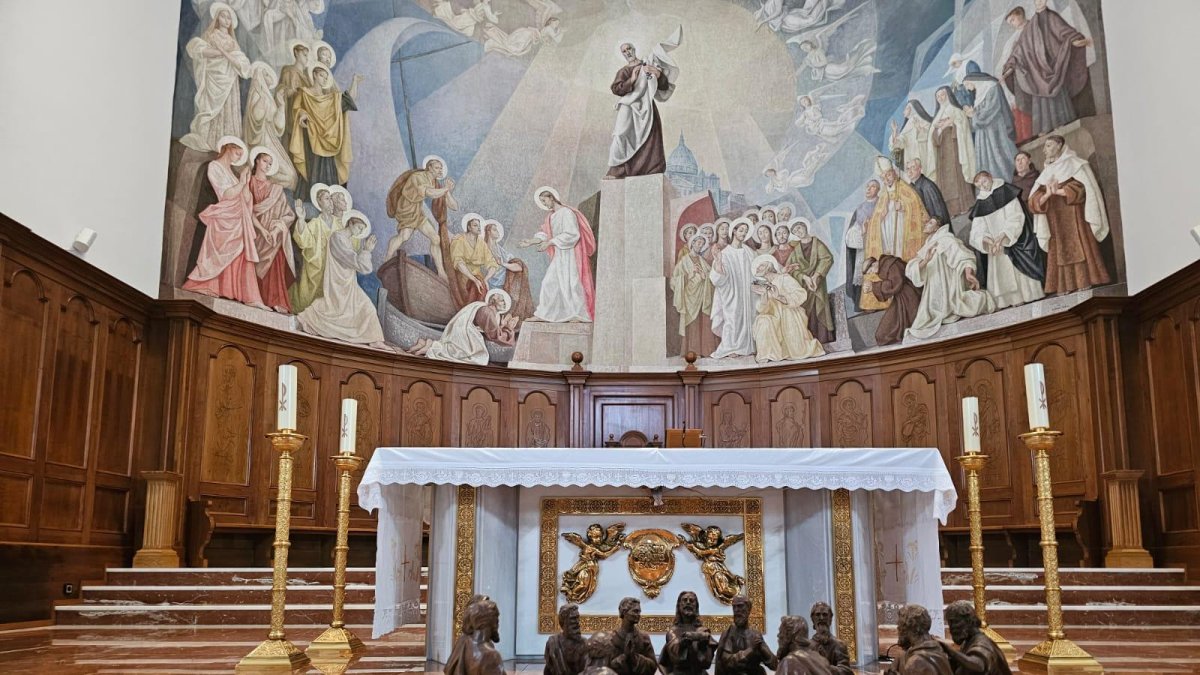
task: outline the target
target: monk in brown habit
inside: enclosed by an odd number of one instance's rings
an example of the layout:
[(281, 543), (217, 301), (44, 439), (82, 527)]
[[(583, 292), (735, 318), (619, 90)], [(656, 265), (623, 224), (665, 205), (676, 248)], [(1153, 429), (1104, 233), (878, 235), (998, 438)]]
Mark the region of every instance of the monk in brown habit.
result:
[(1108, 283), (1112, 280), (1104, 264), (1099, 243), (1110, 233), (1105, 204), (1093, 171), (1085, 160), (1076, 155), (1061, 136), (1048, 136), (1044, 145), (1046, 164), (1036, 181), (1028, 203), (1040, 247), (1047, 252), (1044, 290), (1047, 294), (1066, 293)]
[(864, 265), (864, 295), (870, 293), (881, 302), (891, 301), (876, 330), (876, 343), (880, 346), (898, 343), (902, 341), (905, 331), (914, 321), (920, 304), (921, 293), (906, 276), (906, 263), (898, 257), (883, 254), (879, 259), (868, 259)]
[(615, 76), (610, 88), (613, 94), (619, 98), (616, 108), (617, 113), (609, 159), (609, 168), (605, 178), (622, 178), (665, 173), (666, 165), (661, 120), (655, 99), (666, 100), (674, 86), (662, 69), (638, 58), (635, 47), (629, 43), (623, 43), (619, 50), (626, 62)]

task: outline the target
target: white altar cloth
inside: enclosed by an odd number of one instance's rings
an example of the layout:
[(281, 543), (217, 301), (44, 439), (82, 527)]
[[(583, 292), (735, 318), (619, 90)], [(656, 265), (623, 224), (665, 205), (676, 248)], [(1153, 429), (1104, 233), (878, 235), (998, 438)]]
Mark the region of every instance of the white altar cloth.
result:
[[(501, 490), (491, 497), (481, 496), (479, 537), (496, 546), (495, 531), (516, 533), (517, 492), (524, 488), (588, 486), (607, 488), (780, 489), (797, 496), (795, 506), (787, 507), (789, 547), (804, 555), (820, 554), (808, 542), (829, 532), (825, 519), (803, 524), (804, 513), (813, 513), (832, 490), (847, 489), (854, 495), (855, 545), (870, 576), (856, 581), (860, 634), (860, 657), (872, 654), (877, 604), (881, 615), (891, 598), (920, 602), (930, 608), (937, 629), (941, 624), (941, 589), (935, 519), (943, 523), (956, 504), (957, 492), (938, 450), (930, 448), (676, 449), (639, 448), (377, 448), (358, 487), (359, 506), (370, 511), (379, 510), (374, 637), (380, 637), (415, 619), (419, 610), (403, 586), (413, 583), (399, 559), (420, 517), (403, 487), (416, 485), (465, 486)], [(452, 639), (447, 620), (453, 586), (444, 570), (453, 568), (452, 540), (446, 540), (455, 521), (453, 492), (445, 488), (435, 493), (430, 560), (429, 657), (437, 660)], [(518, 573), (500, 558), (477, 561), (476, 592), (502, 593), (507, 606), (516, 606), (516, 589), (504, 589)], [(789, 587), (788, 612), (805, 614), (812, 599), (830, 599), (832, 589), (824, 579), (808, 590)], [(502, 652), (510, 659), (518, 645), (502, 631)], [(497, 530), (482, 531), (492, 520)], [(876, 583), (876, 570), (885, 575)], [(516, 559), (515, 542), (510, 557)]]
[(782, 488), (872, 490), (934, 493), (934, 514), (942, 524), (956, 504), (956, 490), (937, 448), (764, 448), (752, 449), (566, 448), (544, 449), (504, 448), (380, 448), (375, 451), (358, 488), (359, 506), (372, 511), (382, 504), (382, 487), (391, 484), (439, 484), (499, 487), (573, 486)]

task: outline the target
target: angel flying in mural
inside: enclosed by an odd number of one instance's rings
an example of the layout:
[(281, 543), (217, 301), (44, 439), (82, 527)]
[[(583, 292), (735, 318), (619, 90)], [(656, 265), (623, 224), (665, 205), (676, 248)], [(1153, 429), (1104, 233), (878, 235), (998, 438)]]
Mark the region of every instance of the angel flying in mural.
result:
[(617, 48), (626, 62), (618, 71), (610, 87), (613, 94), (619, 97), (615, 107), (617, 113), (608, 160), (609, 168), (606, 178), (621, 178), (662, 173), (666, 170), (661, 118), (655, 101), (666, 102), (674, 92), (679, 68), (667, 54), (682, 43), (682, 26), (678, 26), (669, 38), (655, 46), (648, 60), (639, 59), (635, 45), (623, 41)]

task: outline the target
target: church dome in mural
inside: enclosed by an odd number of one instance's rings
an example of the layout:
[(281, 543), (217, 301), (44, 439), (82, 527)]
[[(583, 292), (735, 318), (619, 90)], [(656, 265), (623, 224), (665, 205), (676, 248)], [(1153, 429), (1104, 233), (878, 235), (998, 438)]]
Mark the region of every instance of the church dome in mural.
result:
[(407, 357), (559, 371), (576, 351), (599, 370), (676, 370), (693, 351), (699, 367), (728, 368), (812, 360), (984, 331), (1063, 310), (1087, 299), (1092, 288), (1125, 281), (1116, 171), (1098, 0), (1050, 0), (1023, 7), (1017, 3), (886, 0), (623, 0), (304, 0), (287, 19), (249, 4), (183, 1), (162, 281), (171, 293), (268, 324)]

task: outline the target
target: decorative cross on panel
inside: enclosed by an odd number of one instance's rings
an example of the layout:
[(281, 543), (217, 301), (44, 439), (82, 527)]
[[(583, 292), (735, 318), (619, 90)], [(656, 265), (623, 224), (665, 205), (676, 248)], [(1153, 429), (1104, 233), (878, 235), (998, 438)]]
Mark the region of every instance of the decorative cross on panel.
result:
[(892, 561), (887, 561), (884, 565), (893, 565), (896, 577), (896, 581), (900, 583), (901, 579), (900, 572), (901, 568), (904, 564), (903, 558), (899, 556), (898, 545), (896, 545), (894, 554), (896, 558)]

